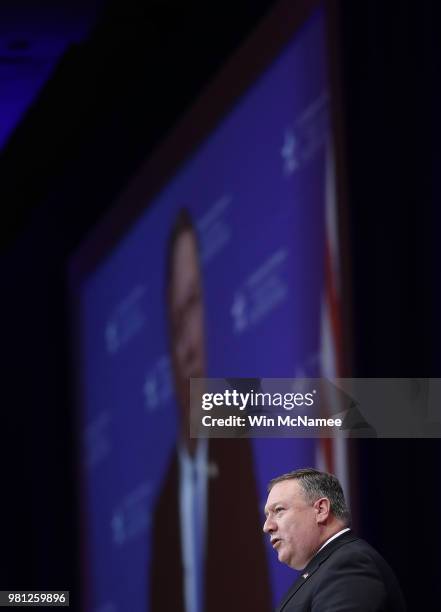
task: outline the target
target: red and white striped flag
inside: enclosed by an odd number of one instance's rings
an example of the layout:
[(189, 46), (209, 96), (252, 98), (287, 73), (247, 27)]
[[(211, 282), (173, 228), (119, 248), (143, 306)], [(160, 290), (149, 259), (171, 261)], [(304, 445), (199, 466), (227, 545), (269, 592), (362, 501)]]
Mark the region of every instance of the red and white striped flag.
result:
[[(337, 199), (335, 177), (335, 161), (332, 141), (329, 137), (326, 149), (325, 186), (325, 255), (324, 269), (325, 279), (321, 313), (321, 341), (320, 356), (321, 376), (332, 380), (343, 375), (343, 364), (341, 310), (341, 281), (339, 243), (337, 216)], [(346, 498), (349, 504), (349, 486), (347, 440), (343, 438), (321, 438), (317, 441), (316, 450), (316, 464), (318, 469), (335, 474), (341, 482)]]

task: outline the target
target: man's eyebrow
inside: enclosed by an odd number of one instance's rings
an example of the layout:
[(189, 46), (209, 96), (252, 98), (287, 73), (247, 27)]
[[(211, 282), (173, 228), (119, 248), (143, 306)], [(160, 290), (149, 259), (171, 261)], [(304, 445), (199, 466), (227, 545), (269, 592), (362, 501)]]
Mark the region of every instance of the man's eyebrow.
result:
[(264, 515), (267, 516), (271, 510), (274, 510), (277, 505), (282, 504), (282, 502), (280, 501), (276, 501), (269, 506), (264, 508)]

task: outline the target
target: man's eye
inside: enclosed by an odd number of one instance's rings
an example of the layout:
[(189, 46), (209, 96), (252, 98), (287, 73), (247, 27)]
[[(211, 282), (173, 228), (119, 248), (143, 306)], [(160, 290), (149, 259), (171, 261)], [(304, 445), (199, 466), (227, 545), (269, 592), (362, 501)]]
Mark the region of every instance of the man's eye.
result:
[(275, 514), (279, 514), (283, 509), (282, 507), (277, 507), (275, 510)]

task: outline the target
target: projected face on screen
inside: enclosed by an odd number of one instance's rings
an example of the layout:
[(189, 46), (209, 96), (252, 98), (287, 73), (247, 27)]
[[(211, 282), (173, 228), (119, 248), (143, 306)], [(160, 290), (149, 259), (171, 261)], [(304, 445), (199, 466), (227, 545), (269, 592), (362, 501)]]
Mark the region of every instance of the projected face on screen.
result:
[(181, 439), (183, 443), (189, 444), (188, 432), (189, 428), (190, 405), (189, 398), (189, 378), (194, 377), (204, 377), (206, 372), (204, 326), (204, 311), (202, 297), (202, 283), (196, 235), (188, 212), (183, 209), (178, 214), (171, 234), (168, 255), (168, 280), (167, 291), (170, 347), (174, 385), (180, 413), (180, 425)]

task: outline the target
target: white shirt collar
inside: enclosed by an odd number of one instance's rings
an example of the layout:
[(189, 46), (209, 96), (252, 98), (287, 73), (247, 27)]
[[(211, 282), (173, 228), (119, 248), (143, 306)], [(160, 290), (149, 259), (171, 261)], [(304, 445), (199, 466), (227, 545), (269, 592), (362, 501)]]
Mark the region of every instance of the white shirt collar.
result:
[(332, 536), (327, 540), (325, 542), (319, 549), (316, 554), (332, 541), (344, 533), (350, 530), (350, 528), (348, 527), (341, 530)]

